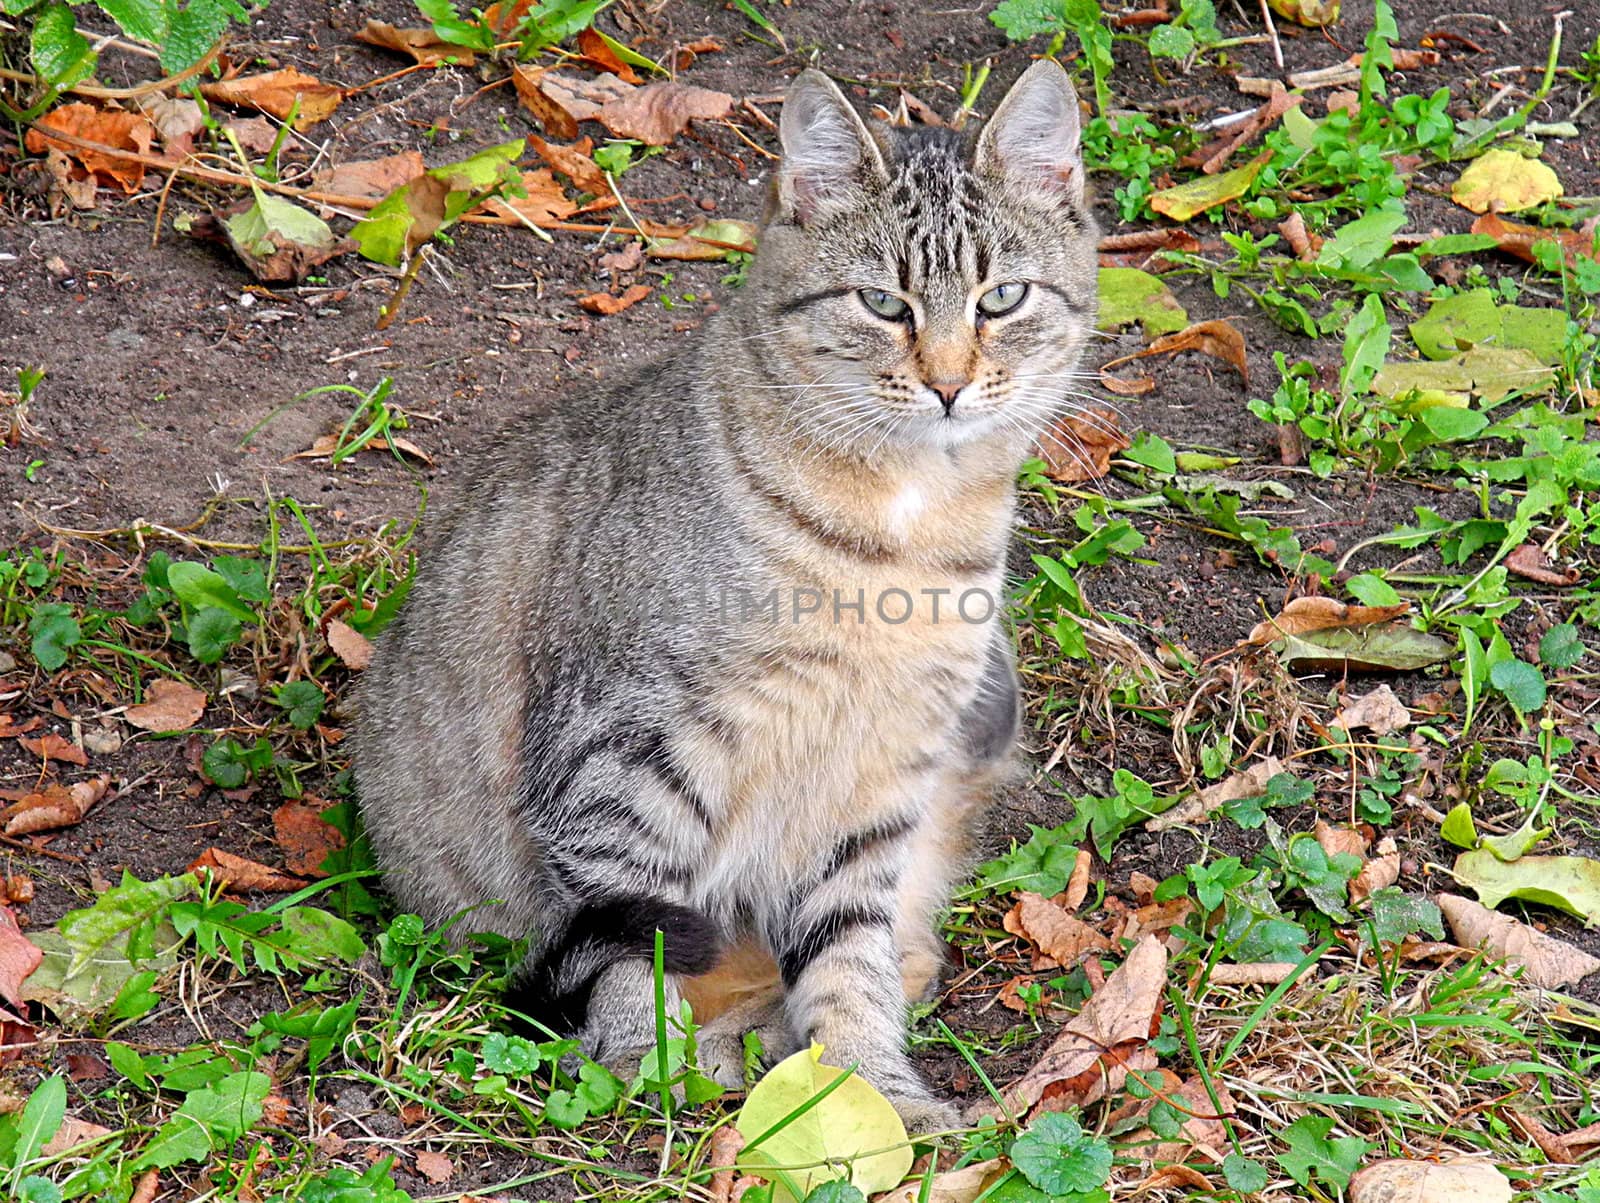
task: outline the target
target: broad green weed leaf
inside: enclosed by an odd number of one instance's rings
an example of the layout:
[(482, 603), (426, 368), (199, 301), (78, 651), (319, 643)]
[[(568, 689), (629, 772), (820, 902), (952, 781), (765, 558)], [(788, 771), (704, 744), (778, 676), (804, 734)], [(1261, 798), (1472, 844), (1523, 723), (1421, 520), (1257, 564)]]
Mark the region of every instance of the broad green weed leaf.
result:
[(96, 0), (100, 7), (115, 20), (119, 27), (132, 38), (159, 47), (167, 37), (168, 21), (167, 11), (160, 0)]
[(1539, 826), (1540, 810), (1536, 807), (1531, 809), (1517, 829), (1503, 836), (1480, 838), (1480, 846), (1489, 851), (1503, 862), (1516, 861), (1524, 856), (1552, 833), (1552, 828)]
[(258, 188), (249, 207), (222, 220), (221, 224), (230, 244), (245, 265), (257, 279), (268, 282), (300, 282), (314, 268), (353, 248), (340, 239), (320, 217), (284, 198), (266, 193)]
[(1571, 623), (1563, 623), (1550, 629), (1539, 641), (1539, 661), (1548, 668), (1560, 670), (1572, 667), (1582, 659), (1586, 649), (1578, 634), (1577, 627)]
[(265, 1073), (241, 1072), (227, 1075), (214, 1086), (190, 1091), (179, 1109), (160, 1129), (133, 1165), (133, 1169), (166, 1168), (183, 1162), (204, 1160), (215, 1150), (228, 1147), (260, 1120), (271, 1080)]
[(293, 727), (304, 732), (321, 716), (326, 699), (322, 691), (314, 682), (302, 680), (289, 683), (278, 689), (274, 699), (277, 705), (286, 710), (288, 720)]
[(137, 961), (156, 956), (158, 926), (169, 913), (174, 902), (193, 896), (197, 889), (197, 881), (192, 874), (159, 878), (145, 883), (125, 873), (122, 883), (100, 895), (93, 906), (70, 912), (60, 920), (56, 928), (75, 953), (68, 972), (75, 973), (87, 967), (95, 957), (121, 944), (126, 950), (124, 959)]
[(194, 562), (180, 561), (168, 565), (167, 577), (171, 590), (185, 605), (196, 610), (206, 607), (216, 608), (231, 614), (242, 622), (257, 622), (258, 614), (244, 603), (222, 575)]
[(984, 889), (997, 893), (1028, 891), (1049, 897), (1063, 890), (1077, 861), (1078, 849), (1060, 829), (1049, 829), (1030, 825), (1031, 836), (1025, 844), (979, 868), (978, 884)]
[(186, 625), (187, 645), (192, 656), (202, 664), (216, 664), (238, 640), (242, 632), (241, 623), (232, 613), (214, 606), (206, 606), (194, 612)]
[(1098, 269), (1099, 305), (1096, 328), (1109, 332), (1137, 323), (1147, 338), (1152, 340), (1164, 334), (1180, 331), (1188, 325), (1188, 315), (1164, 282), (1152, 274), (1139, 269), (1114, 267)]
[(271, 597), (266, 575), (266, 565), (259, 560), (230, 556), (218, 556), (212, 562), (213, 567), (241, 601), (265, 605)]
[(1104, 1139), (1085, 1133), (1077, 1121), (1061, 1113), (1047, 1112), (1039, 1117), (1014, 1143), (1011, 1152), (1012, 1162), (1032, 1184), (1052, 1196), (1072, 1196), (1093, 1190), (1103, 1185), (1109, 1175), (1112, 1162), (1111, 1148)]
[(1580, 917), (1591, 923), (1600, 923), (1600, 861), (1579, 856), (1526, 856), (1509, 863), (1503, 861), (1487, 848), (1467, 852), (1458, 857), (1452, 871), (1457, 880), (1475, 890), (1484, 905), (1493, 908), (1510, 898), (1547, 905)]
[(1222, 1165), (1225, 1178), (1230, 1187), (1245, 1194), (1252, 1194), (1264, 1190), (1268, 1181), (1268, 1174), (1266, 1168), (1258, 1162), (1236, 1153), (1229, 1153), (1224, 1159)]
[(1398, 592), (1383, 579), (1371, 573), (1362, 573), (1349, 579), (1345, 585), (1347, 591), (1361, 604), (1371, 606), (1387, 606), (1400, 604), (1404, 600)]
[[(844, 1069), (822, 1064), (823, 1046), (815, 1044), (775, 1065), (751, 1090), (735, 1122), (747, 1142), (738, 1163), (750, 1173), (774, 1183), (774, 1200), (794, 1200), (786, 1182), (793, 1182), (802, 1197), (822, 1182), (843, 1177), (867, 1194), (898, 1186), (912, 1167), (913, 1156), (903, 1123), (887, 1100), (865, 1080), (852, 1074), (797, 1118), (784, 1122), (795, 1110), (815, 1100), (818, 1094), (847, 1073)], [(780, 1175), (773, 1167), (829, 1162)], [(857, 1156), (870, 1150), (886, 1150), (870, 1156)]]
[(1279, 1164), (1302, 1187), (1309, 1185), (1313, 1176), (1340, 1191), (1346, 1187), (1370, 1145), (1359, 1137), (1327, 1138), (1335, 1122), (1331, 1117), (1305, 1116), (1290, 1124), (1281, 1134), (1289, 1150), (1276, 1156)]
[(55, 88), (67, 88), (87, 78), (95, 69), (97, 57), (89, 42), (76, 28), (72, 11), (66, 4), (54, 3), (48, 5), (35, 17), (31, 40), (32, 60), (41, 77)]
[(384, 1157), (361, 1175), (342, 1167), (327, 1170), (298, 1189), (293, 1197), (281, 1195), (274, 1198), (270, 1203), (411, 1203), (411, 1196), (394, 1185), (391, 1170), (394, 1158)]
[(58, 1074), (46, 1079), (33, 1090), (18, 1120), (16, 1142), (12, 1154), (11, 1165), (18, 1168), (28, 1165), (59, 1129), (65, 1115), (67, 1097), (65, 1079)]
[(25, 1176), (17, 1185), (15, 1196), (16, 1203), (62, 1203), (63, 1196), (61, 1189), (52, 1180), (36, 1175)]
[(989, 15), (990, 21), (1002, 30), (1011, 41), (1023, 41), (1038, 35), (1062, 30), (1064, 26), (1060, 0), (1003, 0)]
[(487, 148), (463, 161), (434, 168), (390, 193), (350, 232), (364, 258), (395, 266), (436, 234), (456, 222), (466, 212), (490, 196), (504, 193), (519, 194), (520, 178), (514, 162), (525, 150), (524, 140), (519, 140)]
[[(1419, 931), (1424, 931), (1439, 941), (1444, 938), (1441, 912), (1436, 904), (1427, 898), (1405, 894), (1396, 886), (1388, 886), (1373, 892), (1368, 899), (1370, 919), (1379, 946), (1397, 945), (1407, 936)], [(1368, 934), (1363, 926), (1362, 935)]]
[(1461, 848), (1470, 849), (1477, 847), (1479, 839), (1469, 803), (1462, 802), (1453, 807), (1446, 816), (1441, 826), (1440, 834), (1443, 839)]
[(1422, 354), (1433, 360), (1447, 360), (1472, 347), (1485, 346), (1529, 351), (1541, 364), (1560, 364), (1566, 340), (1566, 314), (1558, 309), (1497, 305), (1493, 290), (1483, 288), (1453, 294), (1434, 302), (1425, 315), (1407, 327)]
[(819, 1185), (806, 1196), (805, 1203), (866, 1203), (866, 1198), (858, 1188), (846, 1181), (834, 1180)]
[(247, 24), (249, 15), (236, 0), (191, 0), (182, 10), (170, 9), (171, 17), (168, 33), (160, 46), (162, 68), (169, 73), (181, 72), (201, 60), (224, 32), (230, 19)]
[(1406, 223), (1407, 217), (1403, 207), (1386, 207), (1375, 210), (1342, 226), (1323, 245), (1318, 253), (1317, 263), (1325, 267), (1358, 270), (1369, 268), (1385, 255), (1393, 244), (1394, 236)]
[(1543, 675), (1537, 667), (1519, 659), (1513, 659), (1495, 662), (1489, 669), (1490, 683), (1505, 696), (1519, 713), (1525, 715), (1536, 711), (1543, 707), (1547, 696), (1547, 688)]
[(289, 946), (297, 960), (304, 962), (332, 958), (348, 963), (356, 962), (365, 951), (365, 944), (359, 933), (351, 924), (327, 911), (312, 907), (290, 907), (281, 916), (283, 929), (290, 938)]
[(36, 606), (29, 622), (29, 631), (32, 636), (31, 653), (36, 663), (47, 672), (53, 672), (65, 665), (70, 649), (81, 643), (83, 636), (79, 623), (71, 616), (70, 607), (64, 603), (45, 603)]

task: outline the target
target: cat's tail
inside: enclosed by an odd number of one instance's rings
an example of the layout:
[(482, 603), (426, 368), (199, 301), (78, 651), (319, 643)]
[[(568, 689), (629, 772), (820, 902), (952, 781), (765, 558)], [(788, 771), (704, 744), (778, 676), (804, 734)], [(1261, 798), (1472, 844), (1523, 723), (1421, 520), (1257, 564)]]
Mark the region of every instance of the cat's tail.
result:
[(662, 932), (664, 973), (691, 977), (711, 971), (724, 950), (724, 934), (714, 919), (695, 908), (655, 898), (637, 896), (587, 902), (574, 914), (560, 937), (549, 944), (507, 992), (507, 1006), (558, 1032), (574, 1032), (582, 1027), (595, 981), (603, 971), (618, 962), (636, 960), (653, 961), (657, 931)]

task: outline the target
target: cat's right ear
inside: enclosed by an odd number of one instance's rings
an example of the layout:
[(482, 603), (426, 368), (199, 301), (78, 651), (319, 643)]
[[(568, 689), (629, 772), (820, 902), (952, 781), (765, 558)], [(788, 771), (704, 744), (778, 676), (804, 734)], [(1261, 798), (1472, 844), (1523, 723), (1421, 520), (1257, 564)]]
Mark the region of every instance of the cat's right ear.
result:
[(779, 129), (782, 157), (778, 168), (775, 219), (792, 221), (802, 226), (858, 202), (866, 186), (888, 179), (880, 152), (862, 120), (835, 84), (821, 72), (810, 68), (799, 75), (786, 94)]

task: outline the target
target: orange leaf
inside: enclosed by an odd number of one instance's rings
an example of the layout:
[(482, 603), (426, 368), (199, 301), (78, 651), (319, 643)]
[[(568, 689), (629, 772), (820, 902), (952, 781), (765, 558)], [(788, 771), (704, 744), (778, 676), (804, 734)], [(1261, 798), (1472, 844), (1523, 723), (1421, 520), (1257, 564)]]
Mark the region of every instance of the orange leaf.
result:
[(437, 1185), (447, 1182), (455, 1173), (455, 1166), (451, 1159), (443, 1154), (427, 1149), (419, 1149), (414, 1156), (416, 1168), (419, 1174), (432, 1184)]
[(514, 64), (512, 79), (520, 102), (540, 123), (548, 135), (568, 140), (576, 138), (578, 133), (577, 118), (568, 108), (546, 90), (545, 83), (548, 73), (544, 70), (527, 67), (521, 64)]
[(593, 146), (592, 139), (586, 137), (571, 145), (553, 144), (536, 135), (527, 135), (527, 145), (555, 171), (567, 176), (578, 190), (600, 196), (609, 196), (609, 188), (605, 173), (595, 164), (590, 156)]
[(317, 878), (327, 876), (320, 867), (327, 856), (345, 846), (344, 834), (320, 817), (330, 804), (308, 795), (280, 806), (273, 814), (274, 838), (284, 853), (285, 865), (290, 872), (303, 876)]
[(1337, 628), (1366, 626), (1391, 621), (1406, 613), (1410, 608), (1408, 603), (1383, 606), (1351, 606), (1326, 596), (1295, 597), (1278, 616), (1259, 623), (1252, 630), (1248, 638), (1250, 644), (1264, 645), (1284, 636)]
[(579, 306), (589, 312), (607, 316), (613, 315), (629, 308), (649, 296), (652, 290), (647, 284), (635, 284), (626, 290), (620, 297), (607, 293), (599, 293), (580, 297), (578, 301)]
[(110, 153), (76, 148), (49, 138), (48, 131), (52, 130), (115, 150), (126, 150), (148, 155), (155, 131), (148, 119), (135, 112), (97, 109), (87, 103), (77, 102), (51, 110), (38, 121), (38, 127), (28, 132), (24, 143), (31, 153), (43, 153), (46, 147), (56, 147), (77, 160), (91, 173), (116, 183), (128, 194), (136, 191), (144, 175), (144, 164)]
[(1130, 442), (1120, 429), (1116, 415), (1108, 410), (1087, 410), (1061, 417), (1040, 438), (1034, 450), (1045, 462), (1047, 472), (1052, 478), (1065, 483), (1076, 483), (1099, 478), (1108, 472), (1111, 456), (1129, 447)]
[(1554, 243), (1560, 247), (1563, 257), (1569, 268), (1577, 257), (1596, 258), (1593, 235), (1572, 229), (1554, 230), (1506, 220), (1496, 213), (1486, 213), (1475, 220), (1470, 229), (1473, 234), (1485, 234), (1495, 239), (1500, 250), (1531, 263), (1536, 262), (1534, 247), (1540, 243)]
[(431, 28), (401, 28), (368, 18), (364, 28), (354, 35), (356, 40), (411, 56), (419, 65), (430, 66), (451, 62), (463, 66), (473, 66), (477, 58), (471, 50), (445, 42), (437, 36)]
[(504, 199), (497, 197), (490, 200), (486, 206), (490, 211), (514, 221), (519, 220), (511, 214), (520, 214), (522, 219), (537, 225), (566, 220), (577, 211), (577, 205), (567, 198), (565, 191), (547, 167), (521, 173), (521, 182), (527, 196)]
[(1111, 949), (1111, 941), (1099, 931), (1038, 894), (1023, 892), (1014, 907), (1003, 919), (1005, 930), (1028, 940), (1058, 966), (1070, 968), (1092, 953)]
[(255, 861), (229, 853), (214, 847), (209, 847), (185, 870), (192, 873), (206, 868), (230, 890), (269, 892), (292, 892), (307, 884), (304, 879), (287, 875)]
[(381, 198), (425, 173), (426, 164), (418, 151), (406, 151), (374, 160), (349, 162), (316, 173), (313, 178), (315, 188), (320, 191), (339, 195)]
[(20, 1008), (22, 1004), (20, 994), (23, 982), (43, 961), (43, 952), (23, 934), (10, 907), (0, 905), (0, 997), (13, 1007)]
[(342, 101), (344, 94), (341, 89), (324, 83), (290, 66), (276, 71), (202, 84), (201, 93), (209, 100), (252, 108), (286, 121), (297, 97), (300, 105), (294, 124), (296, 130), (303, 131), (328, 118)]
[(129, 723), (144, 730), (161, 733), (184, 731), (192, 727), (200, 718), (205, 708), (207, 696), (204, 692), (175, 679), (161, 678), (153, 683), (147, 692), (147, 700), (142, 704), (128, 707), (124, 715)]
[(54, 732), (48, 732), (36, 739), (19, 738), (18, 742), (22, 747), (38, 756), (46, 762), (57, 761), (69, 763), (85, 768), (88, 763), (88, 756), (82, 748)]
[(1220, 320), (1210, 320), (1194, 324), (1181, 331), (1161, 336), (1149, 347), (1107, 363), (1102, 372), (1128, 362), (1153, 355), (1174, 354), (1184, 351), (1194, 351), (1220, 359), (1239, 372), (1244, 382), (1248, 385), (1248, 368), (1244, 335), (1228, 322)]
[(53, 782), (38, 792), (25, 795), (22, 799), (0, 812), (0, 827), (6, 835), (15, 836), (77, 825), (104, 795), (109, 785), (109, 775), (103, 775), (65, 787)]
[(628, 83), (637, 85), (642, 81), (632, 67), (623, 61), (599, 33), (591, 27), (581, 30), (577, 40), (579, 50), (584, 59), (598, 68), (616, 76)]

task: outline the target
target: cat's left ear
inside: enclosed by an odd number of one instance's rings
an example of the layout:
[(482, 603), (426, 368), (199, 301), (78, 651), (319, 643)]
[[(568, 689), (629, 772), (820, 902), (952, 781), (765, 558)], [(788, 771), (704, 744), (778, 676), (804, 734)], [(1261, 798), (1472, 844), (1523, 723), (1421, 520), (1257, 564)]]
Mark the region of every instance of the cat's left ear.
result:
[(881, 153), (859, 115), (830, 78), (812, 68), (802, 73), (790, 88), (784, 102), (779, 131), (783, 155), (776, 174), (776, 214), (805, 226), (820, 217), (858, 203), (865, 188), (888, 179)]
[(1029, 186), (1042, 187), (1074, 205), (1081, 205), (1084, 198), (1083, 168), (1080, 149), (1080, 115), (1077, 95), (1063, 67), (1049, 59), (1040, 59), (1018, 79), (984, 127), (977, 143), (975, 166), (981, 173), (1016, 180)]

